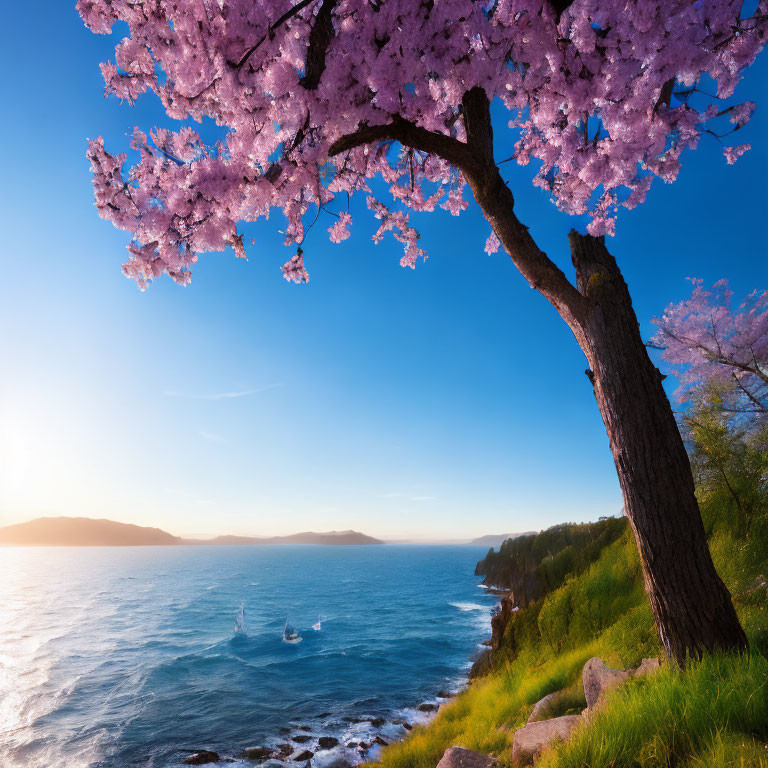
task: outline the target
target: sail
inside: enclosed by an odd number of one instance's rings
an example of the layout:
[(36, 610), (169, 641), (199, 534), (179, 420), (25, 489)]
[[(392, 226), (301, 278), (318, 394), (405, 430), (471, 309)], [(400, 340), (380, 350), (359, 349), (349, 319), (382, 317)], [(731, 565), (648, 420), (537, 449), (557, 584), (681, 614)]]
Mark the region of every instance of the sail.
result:
[(244, 605), (242, 602), (235, 620), (235, 628), (234, 626), (235, 635), (245, 635), (246, 633), (244, 613)]

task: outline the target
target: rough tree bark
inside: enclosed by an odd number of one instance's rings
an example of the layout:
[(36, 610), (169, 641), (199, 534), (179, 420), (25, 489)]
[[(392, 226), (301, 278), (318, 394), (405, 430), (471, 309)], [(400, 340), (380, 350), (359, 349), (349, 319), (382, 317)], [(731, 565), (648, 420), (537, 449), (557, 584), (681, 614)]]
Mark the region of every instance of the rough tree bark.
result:
[(603, 239), (570, 232), (570, 243), (579, 292), (590, 304), (582, 321), (585, 340), (581, 345), (590, 366), (589, 375), (608, 435), (623, 495), (626, 514), (632, 526), (642, 562), (645, 586), (664, 647), (672, 658), (682, 664), (687, 655), (700, 656), (705, 650), (746, 648), (747, 641), (727, 592), (712, 563), (695, 494), (690, 464), (657, 368), (652, 364), (642, 340), (627, 286)]
[(682, 666), (688, 656), (698, 657), (707, 650), (744, 650), (748, 645), (727, 590), (717, 574), (710, 555), (696, 498), (689, 460), (662, 384), (662, 376), (647, 356), (626, 284), (603, 239), (571, 233), (570, 242), (577, 279), (575, 287), (549, 257), (539, 249), (526, 227), (515, 216), (513, 194), (503, 180), (493, 157), (493, 136), (488, 98), (482, 89), (475, 88), (465, 94), (461, 108), (467, 136), (466, 142), (423, 129), (397, 115), (387, 125), (361, 126), (358, 131), (340, 139), (330, 149), (332, 155), (375, 141), (390, 140), (441, 156), (461, 170), (491, 226), (523, 277), (549, 301), (569, 326), (589, 363), (588, 373), (606, 427), (624, 499), (625, 507), (639, 549), (645, 584), (661, 640), (669, 656)]

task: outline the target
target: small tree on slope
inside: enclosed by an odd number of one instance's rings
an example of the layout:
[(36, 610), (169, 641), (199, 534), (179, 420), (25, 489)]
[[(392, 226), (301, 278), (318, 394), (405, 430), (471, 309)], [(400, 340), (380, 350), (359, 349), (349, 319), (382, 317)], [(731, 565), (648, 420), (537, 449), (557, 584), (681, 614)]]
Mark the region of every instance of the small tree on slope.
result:
[[(287, 216), (286, 244), (302, 244), (305, 219), (329, 211), (337, 197), (361, 192), (380, 225), (375, 241), (390, 231), (404, 246), (403, 266), (425, 257), (407, 211), (431, 211), (438, 205), (457, 215), (469, 205), (463, 196), (467, 185), (493, 229), (485, 250), (503, 246), (525, 279), (551, 303), (571, 329), (585, 355), (644, 568), (645, 583), (664, 647), (678, 662), (712, 648), (742, 649), (747, 643), (728, 594), (712, 565), (696, 500), (689, 462), (659, 376), (644, 348), (626, 284), (604, 241), (619, 209), (642, 203), (654, 178), (675, 180), (683, 150), (695, 147), (704, 133), (721, 138), (747, 123), (754, 104), (728, 104), (742, 72), (762, 49), (768, 29), (768, 0), (759, 0), (753, 14), (742, 16), (741, 0), (396, 0), (78, 0), (79, 13), (93, 31), (106, 34), (118, 20), (128, 23), (129, 35), (116, 46), (116, 62), (101, 65), (108, 92), (131, 101), (154, 90), (172, 119), (211, 117), (227, 131), (222, 143), (207, 147), (191, 127), (132, 134), (139, 161), (124, 175), (125, 155), (108, 155), (101, 138), (89, 144), (99, 214), (133, 234), (123, 271), (142, 285), (165, 272), (184, 285), (200, 252), (232, 247), (238, 256), (246, 255), (238, 222), (253, 221), (277, 207)], [(575, 285), (541, 249), (514, 213), (514, 196), (499, 174), (498, 157), (542, 162), (534, 183), (548, 190), (561, 211), (590, 214), (589, 235), (570, 233)], [(510, 129), (496, 149), (489, 110), (493, 100), (507, 108)], [(308, 280), (301, 247), (282, 269), (287, 280)], [(329, 237), (336, 242), (348, 237), (352, 216), (337, 209)], [(378, 176), (390, 187), (386, 202), (374, 194), (370, 182)], [(749, 146), (727, 146), (726, 160), (733, 163)]]
[(693, 280), (693, 290), (690, 298), (668, 306), (662, 316), (653, 320), (659, 329), (651, 341), (652, 346), (663, 349), (663, 359), (671, 365), (681, 384), (676, 393), (682, 403), (698, 390), (717, 390), (719, 409), (745, 424), (748, 431), (764, 426), (768, 417), (768, 291), (754, 291), (736, 307), (732, 308), (733, 295), (726, 280), (719, 281), (710, 289), (705, 288), (701, 280)]

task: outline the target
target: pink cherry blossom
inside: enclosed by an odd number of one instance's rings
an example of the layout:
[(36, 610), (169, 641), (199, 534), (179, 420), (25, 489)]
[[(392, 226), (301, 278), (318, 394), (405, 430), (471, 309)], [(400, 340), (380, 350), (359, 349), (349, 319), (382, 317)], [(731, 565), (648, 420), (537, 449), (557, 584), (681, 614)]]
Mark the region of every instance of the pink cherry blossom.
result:
[(681, 384), (676, 393), (681, 402), (687, 399), (692, 392), (711, 382), (722, 382), (731, 385), (735, 401), (734, 406), (741, 410), (768, 414), (768, 291), (751, 293), (737, 307), (733, 307), (733, 294), (725, 280), (721, 280), (708, 290), (701, 280), (694, 279), (692, 297), (676, 304), (670, 304), (661, 316), (653, 321), (659, 328), (651, 343), (663, 349), (663, 359), (671, 365)]
[(724, 148), (723, 152), (727, 163), (730, 165), (734, 164), (741, 156), (751, 149), (751, 144), (743, 144), (737, 146)]
[(486, 241), (484, 249), (485, 252), (490, 255), (494, 254), (498, 252), (501, 246), (501, 244), (495, 232), (491, 232)]
[[(466, 141), (461, 99), (472, 89), (482, 89), (509, 126), (496, 131), (496, 158), (536, 164), (534, 184), (545, 190), (562, 212), (590, 215), (589, 233), (614, 234), (617, 214), (644, 201), (654, 179), (675, 180), (686, 150), (724, 137), (748, 123), (754, 104), (731, 102), (741, 75), (766, 43), (768, 0), (760, 0), (749, 14), (742, 0), (574, 0), (558, 14), (548, 0), (231, 0), (78, 0), (77, 9), (91, 31), (109, 35), (118, 24), (114, 61), (102, 64), (106, 92), (130, 102), (151, 91), (179, 128), (134, 133), (131, 156), (108, 152), (100, 138), (88, 144), (99, 214), (131, 234), (126, 273), (143, 287), (163, 272), (184, 285), (199, 253), (231, 248), (244, 257), (243, 227), (278, 210), (283, 213), (286, 245), (307, 247), (305, 218), (330, 215), (346, 205), (348, 195), (364, 194), (380, 224), (374, 240), (389, 232), (404, 245), (403, 265), (412, 267), (426, 256), (408, 211), (431, 211), (439, 206), (458, 216), (467, 207), (465, 178), (446, 157), (379, 137), (339, 152), (345, 139), (358, 131), (395, 125), (398, 120), (428, 134)], [(208, 146), (185, 121), (208, 118), (222, 129), (221, 141)], [(335, 243), (349, 236), (349, 222), (344, 214), (327, 228)], [(283, 271), (287, 279), (307, 278), (294, 256)], [(732, 164), (749, 146), (725, 147), (726, 160)], [(716, 83), (712, 94), (702, 82)]]
[(298, 248), (296, 254), (283, 265), (281, 269), (286, 280), (298, 283), (305, 283), (309, 281), (309, 275), (304, 265), (303, 252), (301, 248)]

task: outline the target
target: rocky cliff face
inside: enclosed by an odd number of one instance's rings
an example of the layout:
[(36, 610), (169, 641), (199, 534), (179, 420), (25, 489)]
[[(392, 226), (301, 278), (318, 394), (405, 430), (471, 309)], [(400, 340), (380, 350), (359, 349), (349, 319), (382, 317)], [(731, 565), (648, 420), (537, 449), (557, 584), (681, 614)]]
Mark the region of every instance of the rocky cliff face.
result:
[(492, 618), (492, 634), (489, 651), (476, 662), (471, 672), (472, 677), (480, 676), (491, 669), (496, 658), (503, 654), (514, 654), (516, 623), (534, 624), (541, 600), (550, 592), (556, 589), (570, 577), (581, 572), (598, 559), (604, 548), (618, 539), (626, 529), (626, 518), (605, 518), (596, 523), (559, 525), (539, 533), (505, 541), (496, 553), (492, 547), (485, 558), (477, 564), (475, 574), (485, 576), (483, 583), (490, 587), (506, 591), (500, 600), (500, 611)]

